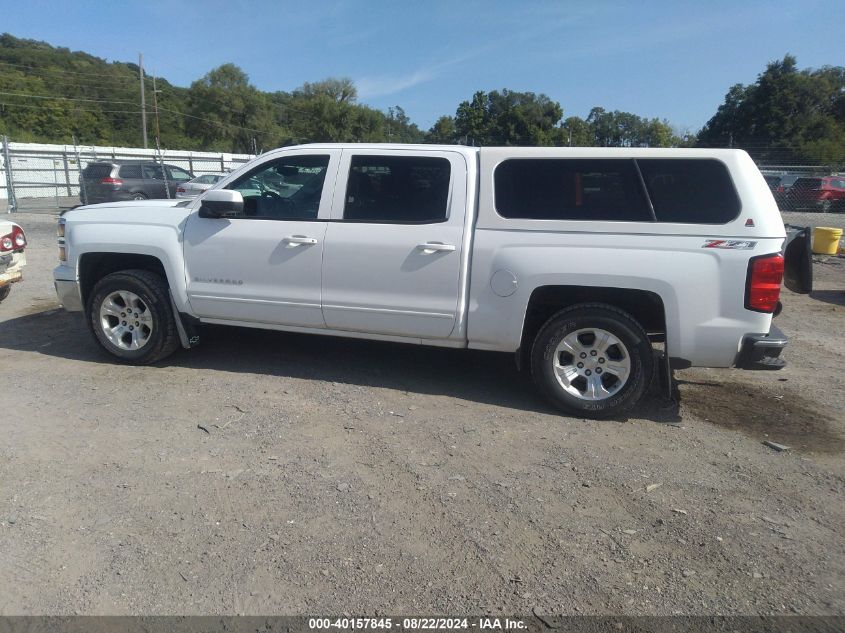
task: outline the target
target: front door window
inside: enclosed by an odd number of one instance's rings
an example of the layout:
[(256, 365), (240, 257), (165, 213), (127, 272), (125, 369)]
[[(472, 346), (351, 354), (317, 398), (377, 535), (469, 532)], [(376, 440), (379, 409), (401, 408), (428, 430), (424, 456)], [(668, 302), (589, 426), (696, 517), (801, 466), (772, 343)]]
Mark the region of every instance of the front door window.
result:
[(317, 220), (325, 177), (330, 158), (328, 155), (304, 155), (278, 159), (262, 165), (230, 184), (227, 188), (241, 192), (244, 200), (244, 217), (249, 218), (287, 220)]

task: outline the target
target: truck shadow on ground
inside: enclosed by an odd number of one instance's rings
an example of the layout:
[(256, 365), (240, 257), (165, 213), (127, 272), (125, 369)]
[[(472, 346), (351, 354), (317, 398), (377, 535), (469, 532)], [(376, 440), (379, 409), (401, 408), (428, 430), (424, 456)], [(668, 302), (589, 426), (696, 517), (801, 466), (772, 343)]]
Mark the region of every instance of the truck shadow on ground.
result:
[[(518, 371), (512, 355), (470, 350), (461, 350), (223, 326), (205, 326), (202, 331), (202, 344), (189, 351), (180, 350), (157, 365), (164, 366), (259, 374), (393, 389), (415, 393), (444, 396), (517, 410), (559, 415), (538, 393), (527, 374)], [(30, 352), (81, 362), (104, 364), (116, 362), (95, 343), (79, 315), (54, 309), (37, 312), (0, 322), (0, 349)], [(656, 387), (628, 415), (618, 418), (617, 423), (634, 417), (664, 423), (679, 421), (678, 406), (661, 398)]]
[(845, 306), (845, 290), (815, 290), (809, 294), (811, 298), (819, 301), (841, 306)]
[(836, 420), (811, 400), (803, 397), (779, 383), (764, 385), (744, 383), (741, 379), (731, 380), (731, 375), (723, 382), (684, 380), (683, 375), (677, 382), (680, 392), (682, 409), (705, 421), (727, 429), (739, 431), (748, 436), (761, 442), (767, 440), (788, 446), (796, 451), (829, 454), (837, 454), (845, 451), (845, 439), (836, 430)]

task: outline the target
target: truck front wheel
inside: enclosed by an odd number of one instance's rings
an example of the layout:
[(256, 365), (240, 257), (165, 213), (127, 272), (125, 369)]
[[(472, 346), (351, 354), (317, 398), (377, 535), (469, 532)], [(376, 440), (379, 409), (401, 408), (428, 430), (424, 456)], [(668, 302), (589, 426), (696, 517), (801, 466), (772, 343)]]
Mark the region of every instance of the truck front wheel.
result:
[(581, 304), (561, 310), (546, 322), (535, 338), (531, 354), (532, 376), (544, 395), (558, 408), (573, 415), (594, 418), (606, 418), (619, 415), (637, 403), (651, 382), (653, 370), (653, 351), (646, 333), (638, 322), (625, 312), (607, 304)]
[(146, 270), (126, 270), (109, 274), (97, 282), (90, 294), (87, 309), (88, 323), (97, 342), (108, 352), (127, 363), (142, 365), (153, 363), (173, 353), (179, 345), (178, 334), (166, 282), (160, 275)]

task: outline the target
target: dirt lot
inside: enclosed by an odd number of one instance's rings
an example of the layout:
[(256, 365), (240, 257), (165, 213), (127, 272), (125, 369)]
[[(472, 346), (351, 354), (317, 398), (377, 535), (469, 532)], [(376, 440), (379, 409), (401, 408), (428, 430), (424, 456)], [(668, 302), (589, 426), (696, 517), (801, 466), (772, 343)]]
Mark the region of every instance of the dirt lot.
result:
[[(507, 356), (224, 328), (208, 329), (202, 346), (147, 369), (116, 365), (98, 349), (78, 316), (58, 310), (50, 276), (55, 257), (54, 218), (20, 214), (31, 243), (24, 280), (0, 307), (0, 571), (0, 614), (387, 613), (597, 613), (660, 614), (845, 613), (845, 428), (844, 339), (845, 259), (816, 264), (817, 292), (811, 297), (786, 294), (778, 325), (793, 337), (782, 372), (679, 371), (680, 408), (650, 398), (625, 421), (594, 422), (562, 417), (545, 406)], [(767, 438), (793, 447), (780, 454), (762, 444)]]

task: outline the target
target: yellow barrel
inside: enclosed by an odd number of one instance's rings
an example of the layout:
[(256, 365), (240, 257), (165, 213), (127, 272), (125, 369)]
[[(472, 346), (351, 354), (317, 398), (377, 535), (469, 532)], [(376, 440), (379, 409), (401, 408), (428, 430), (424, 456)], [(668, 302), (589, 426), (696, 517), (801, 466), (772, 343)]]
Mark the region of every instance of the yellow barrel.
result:
[(839, 242), (843, 234), (843, 229), (828, 227), (815, 227), (813, 231), (812, 252), (816, 254), (831, 255), (836, 255), (839, 248)]

